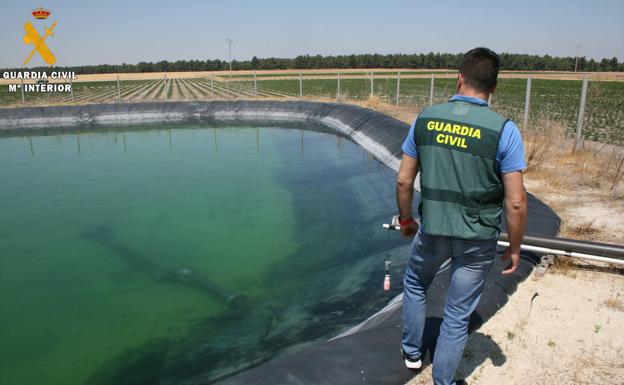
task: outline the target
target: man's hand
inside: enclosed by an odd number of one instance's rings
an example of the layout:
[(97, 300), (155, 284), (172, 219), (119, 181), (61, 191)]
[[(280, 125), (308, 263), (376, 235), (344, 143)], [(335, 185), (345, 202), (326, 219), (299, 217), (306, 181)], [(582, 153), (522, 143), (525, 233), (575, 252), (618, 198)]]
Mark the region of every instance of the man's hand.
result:
[(412, 237), (417, 233), (419, 228), (419, 224), (415, 221), (411, 221), (409, 224), (400, 226), (400, 230), (403, 236), (407, 238)]
[(510, 247), (506, 248), (501, 258), (502, 261), (511, 260), (511, 263), (509, 267), (502, 271), (502, 274), (506, 275), (515, 272), (518, 266), (520, 258), (520, 254), (518, 253), (512, 253)]

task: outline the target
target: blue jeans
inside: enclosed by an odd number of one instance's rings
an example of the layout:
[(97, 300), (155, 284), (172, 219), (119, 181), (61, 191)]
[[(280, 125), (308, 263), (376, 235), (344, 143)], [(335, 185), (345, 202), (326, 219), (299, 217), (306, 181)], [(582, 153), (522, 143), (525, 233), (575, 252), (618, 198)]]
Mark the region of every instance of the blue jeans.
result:
[(410, 250), (410, 256), (404, 278), (403, 313), (403, 329), (402, 346), (404, 353), (410, 356), (421, 356), (422, 341), (426, 315), (426, 291), (443, 263), (451, 257), (450, 282), (444, 310), (444, 318), (441, 324), (433, 361), (433, 378), (435, 385), (455, 385), (454, 376), (460, 362), (467, 338), (470, 315), (475, 309), (480, 299), (486, 278), (494, 261), (497, 240), (476, 241), (440, 236), (430, 236), (419, 231), (415, 237)]

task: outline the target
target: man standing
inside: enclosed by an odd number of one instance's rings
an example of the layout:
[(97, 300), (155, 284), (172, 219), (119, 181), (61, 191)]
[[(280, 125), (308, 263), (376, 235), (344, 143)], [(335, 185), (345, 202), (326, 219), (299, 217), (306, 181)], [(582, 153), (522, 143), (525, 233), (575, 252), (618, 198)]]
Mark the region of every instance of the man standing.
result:
[[(512, 261), (503, 274), (513, 274), (519, 262), (520, 245), (525, 229), (527, 207), (522, 172), (526, 167), (523, 144), (517, 126), (511, 121), (490, 110), (487, 101), (496, 87), (500, 60), (494, 52), (486, 48), (475, 48), (464, 54), (457, 83), (457, 94), (447, 103), (433, 106), (422, 111), (413, 124), (403, 146), (404, 155), (401, 162), (396, 189), (401, 230), (404, 236), (414, 236), (404, 280), (402, 349), (406, 366), (412, 369), (421, 368), (422, 339), (425, 321), (426, 291), (443, 262), (451, 257), (449, 288), (433, 361), (433, 378), (435, 385), (458, 385), (466, 382), (453, 380), (467, 340), (468, 322), (480, 299), (486, 277), (494, 261), (504, 202), (510, 246), (505, 250), (502, 259)], [(421, 189), (419, 211), (421, 223), (420, 228), (412, 217), (413, 184), (419, 170)]]

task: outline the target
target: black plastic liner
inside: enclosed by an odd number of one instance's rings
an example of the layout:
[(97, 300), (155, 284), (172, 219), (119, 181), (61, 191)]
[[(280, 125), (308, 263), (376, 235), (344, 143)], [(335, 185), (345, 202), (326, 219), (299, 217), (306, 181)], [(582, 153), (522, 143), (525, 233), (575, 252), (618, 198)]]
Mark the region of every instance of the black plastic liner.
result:
[[(407, 124), (377, 112), (350, 105), (296, 101), (212, 101), (208, 102), (177, 102), (135, 103), (7, 109), (0, 109), (0, 130), (7, 132), (29, 129), (44, 130), (48, 127), (61, 127), (80, 130), (110, 125), (170, 121), (205, 121), (209, 122), (238, 121), (270, 122), (281, 121), (303, 121), (319, 123), (339, 134), (349, 137), (390, 168), (397, 171), (402, 153), (401, 145), (409, 129)], [(400, 352), (401, 324), (401, 303), (399, 295), (386, 307), (363, 323), (328, 341), (315, 343), (286, 352), (265, 363), (219, 382), (224, 385), (299, 384), (319, 385), (324, 384), (338, 384), (345, 385), (366, 383), (396, 385), (403, 384), (413, 377), (414, 373), (404, 367)], [(534, 253), (522, 252), (522, 258), (516, 273), (502, 276), (503, 265), (498, 258), (488, 277), (481, 301), (472, 316), (469, 328), (473, 332), (504, 306), (519, 284), (529, 276), (540, 257)], [(430, 362), (442, 318), (449, 273), (447, 269), (440, 272), (429, 289), (425, 336), (425, 363)], [(529, 196), (529, 218), (526, 235), (539, 236), (556, 236), (561, 221), (552, 210), (533, 196)]]

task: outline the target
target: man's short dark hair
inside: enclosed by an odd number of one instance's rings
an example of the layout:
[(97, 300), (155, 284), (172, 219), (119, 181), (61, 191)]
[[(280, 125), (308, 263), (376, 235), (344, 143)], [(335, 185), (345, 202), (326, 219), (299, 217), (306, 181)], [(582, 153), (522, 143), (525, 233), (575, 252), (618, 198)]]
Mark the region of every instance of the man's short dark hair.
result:
[(483, 92), (491, 91), (497, 85), (497, 77), (500, 65), (500, 60), (497, 54), (488, 48), (478, 47), (467, 52), (464, 56), (460, 65), (459, 71), (463, 76), (466, 83), (477, 90)]

